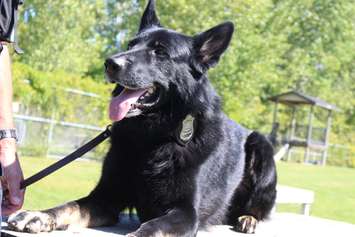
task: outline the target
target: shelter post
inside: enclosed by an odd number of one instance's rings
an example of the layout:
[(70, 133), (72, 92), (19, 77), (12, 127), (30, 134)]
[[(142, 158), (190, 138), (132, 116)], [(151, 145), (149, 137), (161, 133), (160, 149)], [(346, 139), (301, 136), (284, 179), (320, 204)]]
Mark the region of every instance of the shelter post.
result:
[(308, 120), (307, 138), (306, 139), (306, 148), (304, 158), (304, 162), (307, 163), (309, 162), (310, 148), (311, 141), (312, 137), (312, 130), (313, 114), (313, 110), (314, 106), (312, 105), (310, 108)]
[(327, 121), (327, 125), (325, 133), (325, 148), (322, 154), (322, 165), (325, 166), (326, 164), (327, 157), (328, 153), (328, 149), (329, 135), (330, 134), (332, 118), (331, 119), (332, 114), (332, 110), (329, 110), (328, 113)]

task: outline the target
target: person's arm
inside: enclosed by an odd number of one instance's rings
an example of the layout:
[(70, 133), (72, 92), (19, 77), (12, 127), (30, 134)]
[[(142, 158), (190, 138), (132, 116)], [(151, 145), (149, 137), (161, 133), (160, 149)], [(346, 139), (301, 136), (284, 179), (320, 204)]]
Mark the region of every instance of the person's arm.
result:
[[(16, 141), (12, 138), (7, 138), (3, 139), (0, 139), (0, 162), (3, 169), (3, 176), (1, 181), (4, 192), (4, 196), (2, 204), (2, 215), (6, 216), (21, 208), (23, 203), (24, 195), (24, 191), (20, 189), (20, 183), (23, 179), (23, 175), (16, 153)], [(12, 85), (11, 64), (9, 52), (7, 45), (3, 45), (3, 49), (0, 55), (0, 129), (9, 129), (14, 128), (12, 109)]]
[(3, 50), (0, 55), (0, 127), (8, 128), (12, 128), (14, 127), (12, 111), (12, 85), (11, 64), (10, 57), (8, 48), (6, 44), (7, 43), (3, 43)]

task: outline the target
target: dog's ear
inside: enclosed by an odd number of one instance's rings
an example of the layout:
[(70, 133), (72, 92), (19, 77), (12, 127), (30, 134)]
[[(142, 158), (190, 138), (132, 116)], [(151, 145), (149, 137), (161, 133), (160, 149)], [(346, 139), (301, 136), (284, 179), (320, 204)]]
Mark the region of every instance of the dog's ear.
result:
[(155, 0), (149, 0), (148, 4), (145, 10), (141, 19), (140, 27), (139, 28), (139, 32), (150, 27), (155, 26), (161, 26), (158, 18), (156, 14), (155, 5)]
[(196, 62), (202, 67), (201, 69), (202, 73), (211, 67), (215, 66), (218, 62), (220, 57), (227, 48), (231, 40), (234, 30), (234, 26), (232, 22), (225, 22), (197, 35), (192, 39), (194, 40), (195, 58)]

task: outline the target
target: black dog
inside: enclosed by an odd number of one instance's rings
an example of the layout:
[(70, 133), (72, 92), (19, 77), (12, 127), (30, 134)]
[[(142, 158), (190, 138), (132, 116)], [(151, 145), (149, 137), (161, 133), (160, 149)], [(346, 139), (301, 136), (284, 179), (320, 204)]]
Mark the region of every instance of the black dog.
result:
[(196, 36), (190, 37), (162, 27), (156, 15), (154, 2), (150, 0), (142, 18), (138, 34), (131, 40), (127, 51), (112, 56), (105, 61), (107, 79), (117, 84), (110, 106), (110, 118), (115, 121), (113, 128), (112, 144), (104, 162), (101, 179), (95, 189), (86, 197), (48, 210), (37, 212), (21, 212), (11, 217), (9, 223), (10, 227), (16, 230), (31, 232), (49, 231), (75, 224), (87, 226), (114, 225), (118, 220), (119, 213), (128, 208), (136, 208), (138, 216), (143, 224), (131, 236), (195, 236), (198, 230), (210, 225), (227, 224), (234, 226), (236, 230), (248, 233), (253, 233), (257, 221), (266, 218), (274, 204), (276, 193), (276, 175), (272, 147), (265, 137), (242, 127), (229, 119), (221, 110), (220, 99), (208, 80), (206, 75), (209, 68), (216, 65), (221, 55), (229, 45), (234, 29), (232, 23), (226, 22)]

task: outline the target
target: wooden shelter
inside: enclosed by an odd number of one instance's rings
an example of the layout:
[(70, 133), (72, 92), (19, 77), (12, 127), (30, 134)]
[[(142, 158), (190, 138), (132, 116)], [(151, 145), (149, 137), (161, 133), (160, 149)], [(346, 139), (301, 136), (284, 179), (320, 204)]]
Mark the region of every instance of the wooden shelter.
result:
[[(326, 165), (327, 154), (331, 124), (332, 111), (338, 111), (337, 107), (329, 103), (318, 98), (314, 97), (295, 91), (290, 91), (288, 92), (270, 97), (269, 99), (275, 103), (273, 118), (272, 131), (270, 135), (271, 139), (274, 144), (279, 143), (279, 144), (288, 145), (287, 158), (288, 160), (291, 154), (290, 150), (293, 147), (305, 147), (304, 158), (304, 162), (308, 163), (310, 156), (310, 150), (321, 152), (321, 160), (319, 163)], [(279, 126), (278, 117), (278, 108), (279, 104), (291, 107), (291, 120), (287, 130), (286, 136), (284, 136), (280, 141), (278, 138), (278, 130)], [(326, 125), (325, 127), (313, 127), (314, 107), (316, 106), (328, 111)], [(297, 109), (300, 106), (310, 106), (308, 114), (308, 124), (305, 125), (297, 123), (295, 114)]]

